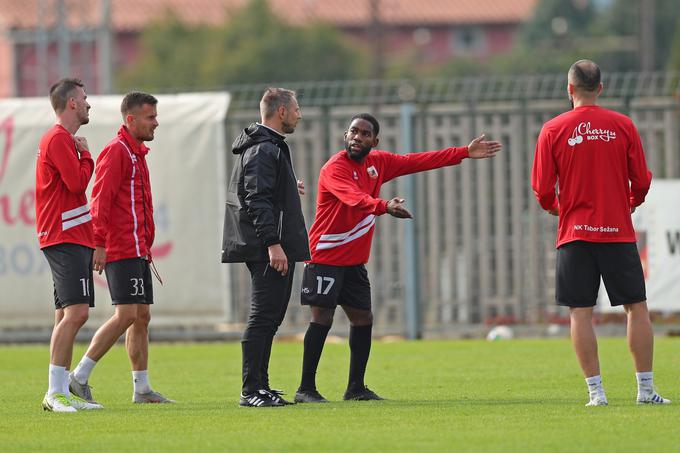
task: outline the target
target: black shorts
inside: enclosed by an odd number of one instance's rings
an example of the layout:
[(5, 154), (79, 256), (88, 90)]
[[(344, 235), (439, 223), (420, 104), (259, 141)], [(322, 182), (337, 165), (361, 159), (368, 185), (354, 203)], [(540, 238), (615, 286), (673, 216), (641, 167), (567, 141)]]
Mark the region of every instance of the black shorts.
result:
[(106, 263), (105, 270), (108, 285), (113, 305), (124, 304), (153, 304), (153, 299), (152, 276), (148, 260), (144, 258), (131, 258)]
[(364, 310), (371, 310), (371, 297), (370, 284), (367, 272), (364, 265), (346, 266), (337, 266), (309, 263), (304, 268), (302, 280), (301, 299), (302, 305), (308, 305), (326, 308), (335, 308), (338, 304)]
[(601, 243), (577, 241), (565, 244), (559, 247), (557, 251), (556, 294), (557, 305), (573, 307), (591, 307), (596, 305), (601, 276), (604, 283), (612, 306), (628, 304), (639, 302), (646, 300), (646, 291), (643, 271), (637, 248), (635, 243)]
[(42, 249), (51, 270), (54, 286), (54, 299), (55, 309), (61, 309), (73, 304), (89, 304), (90, 307), (94, 307), (93, 260), (93, 249), (78, 244), (62, 243)]

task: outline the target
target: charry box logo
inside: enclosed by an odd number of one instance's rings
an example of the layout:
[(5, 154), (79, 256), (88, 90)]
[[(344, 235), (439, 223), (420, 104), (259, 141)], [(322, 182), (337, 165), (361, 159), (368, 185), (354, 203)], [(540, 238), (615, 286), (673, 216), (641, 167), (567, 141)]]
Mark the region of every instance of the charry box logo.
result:
[(608, 142), (616, 139), (616, 132), (607, 129), (595, 128), (591, 128), (591, 122), (581, 122), (574, 130), (571, 136), (568, 140), (568, 145), (573, 147), (584, 142), (584, 138), (589, 141), (596, 140), (600, 140), (606, 142)]

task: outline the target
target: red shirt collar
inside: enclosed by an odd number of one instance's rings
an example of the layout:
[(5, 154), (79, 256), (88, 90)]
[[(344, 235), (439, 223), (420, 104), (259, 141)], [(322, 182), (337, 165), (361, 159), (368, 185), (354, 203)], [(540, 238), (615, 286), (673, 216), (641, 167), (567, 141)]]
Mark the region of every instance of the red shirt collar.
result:
[(126, 142), (130, 146), (133, 153), (135, 154), (145, 156), (150, 150), (143, 142), (139, 142), (130, 134), (125, 125), (121, 125), (117, 135)]

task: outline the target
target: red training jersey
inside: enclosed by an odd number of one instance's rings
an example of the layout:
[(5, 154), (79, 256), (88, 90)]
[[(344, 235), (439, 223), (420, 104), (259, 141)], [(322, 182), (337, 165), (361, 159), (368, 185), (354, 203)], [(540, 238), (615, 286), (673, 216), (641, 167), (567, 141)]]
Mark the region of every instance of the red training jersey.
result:
[(443, 150), (403, 155), (377, 150), (371, 151), (361, 163), (352, 160), (345, 149), (334, 155), (321, 169), (318, 185), (318, 193), (315, 219), (309, 233), (311, 256), (310, 262), (339, 266), (349, 266), (367, 263), (369, 256), (376, 217), (386, 213), (387, 200), (378, 198), (382, 184), (399, 176), (457, 164), (468, 156), (468, 147), (448, 148)]
[[(640, 137), (631, 119), (622, 114), (593, 105), (575, 108), (552, 119), (543, 126), (537, 141), (532, 174), (532, 186), (536, 197), (543, 209), (547, 210), (559, 208), (559, 220), (556, 246), (579, 240), (593, 242), (635, 242), (636, 238), (631, 218), (630, 208), (642, 204), (650, 187), (652, 175), (647, 167)], [(556, 194), (556, 183), (560, 188)]]
[(37, 158), (36, 173), (36, 225), (40, 248), (63, 243), (72, 243), (94, 248), (93, 231), (90, 212), (85, 192), (92, 175), (95, 163), (87, 149), (78, 153), (73, 135), (62, 126), (57, 123), (46, 132), (40, 140)]
[(92, 210), (95, 245), (106, 247), (107, 262), (137, 257), (150, 257), (150, 250), (154, 240), (155, 230), (149, 172), (145, 158), (150, 148), (138, 142), (130, 135), (125, 126), (121, 126), (117, 135), (102, 151), (97, 160), (92, 198)]

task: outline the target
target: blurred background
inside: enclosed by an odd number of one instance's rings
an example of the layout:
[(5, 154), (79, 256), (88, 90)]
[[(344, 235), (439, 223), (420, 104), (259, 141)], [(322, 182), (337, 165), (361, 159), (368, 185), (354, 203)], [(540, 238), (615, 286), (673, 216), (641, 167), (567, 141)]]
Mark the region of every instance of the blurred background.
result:
[[(531, 192), (530, 177), (535, 141), (543, 122), (568, 109), (565, 73), (574, 61), (587, 57), (601, 65), (605, 87), (601, 104), (631, 116), (640, 130), (654, 180), (648, 206), (634, 215), (647, 277), (649, 302), (658, 329), (672, 331), (680, 320), (679, 288), (680, 216), (672, 207), (680, 195), (680, 89), (680, 7), (672, 0), (0, 0), (0, 275), (0, 341), (27, 341), (48, 339), (52, 320), (50, 275), (35, 240), (32, 191), (35, 147), (51, 121), (47, 95), (50, 85), (65, 75), (81, 78), (92, 101), (91, 124), (80, 129), (97, 151), (116, 132), (116, 119), (97, 136), (98, 106), (114, 105), (126, 91), (137, 89), (168, 96), (159, 103), (158, 153), (152, 157), (151, 170), (163, 253), (158, 261), (170, 276), (157, 292), (152, 337), (174, 339), (238, 338), (249, 309), (249, 277), (243, 266), (219, 264), (224, 194), (233, 163), (229, 144), (244, 126), (259, 119), (258, 101), (268, 84), (297, 89), (304, 118), (290, 138), (296, 171), (308, 189), (302, 201), (308, 228), (314, 219), (317, 175), (326, 159), (342, 148), (342, 135), (352, 114), (368, 110), (381, 120), (381, 148), (402, 153), (465, 145), (481, 132), (504, 143), (500, 156), (398, 180), (385, 186), (381, 197), (404, 196), (416, 220), (379, 219), (369, 266), (378, 335), (428, 336), (477, 336), (496, 325), (506, 324), (530, 335), (564, 334), (569, 315), (554, 305), (555, 219), (541, 211)], [(297, 335), (305, 329), (310, 317), (294, 291), (282, 334)], [(111, 311), (105, 299), (106, 284), (99, 282), (98, 303), (82, 335), (89, 335)], [(625, 328), (623, 312), (608, 310), (602, 301), (598, 322), (615, 333)], [(338, 335), (346, 332), (346, 318), (340, 314), (333, 329)], [(186, 207), (187, 199), (209, 197), (211, 201)], [(19, 121), (25, 109), (42, 114)], [(174, 110), (164, 128), (164, 105)], [(207, 245), (190, 248), (199, 234)], [(193, 147), (191, 136), (207, 138)], [(205, 179), (206, 167), (216, 171)]]

